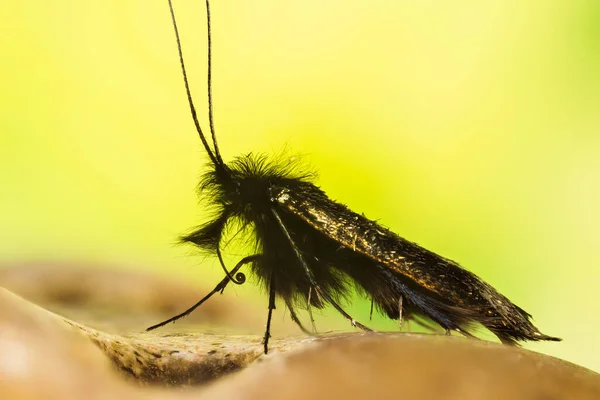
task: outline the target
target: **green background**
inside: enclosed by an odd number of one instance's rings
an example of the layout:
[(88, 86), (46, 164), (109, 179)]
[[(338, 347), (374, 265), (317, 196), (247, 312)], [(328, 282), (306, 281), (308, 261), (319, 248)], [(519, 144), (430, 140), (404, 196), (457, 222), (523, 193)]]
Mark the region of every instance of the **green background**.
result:
[[(330, 196), (379, 221), (405, 237), (463, 264), (535, 316), (536, 325), (545, 333), (565, 338), (563, 343), (527, 344), (532, 348), (600, 371), (599, 341), (600, 177), (600, 3), (596, 1), (368, 1), (263, 1), (213, 1), (215, 119), (224, 158), (251, 151), (276, 153), (285, 147), (319, 169), (319, 183)], [(186, 247), (174, 245), (177, 236), (202, 221), (205, 216), (193, 190), (205, 159), (187, 109), (166, 1), (126, 0), (4, 2), (0, 8), (0, 162), (2, 194), (0, 198), (0, 258), (5, 262), (25, 259), (94, 261), (153, 270), (212, 286), (222, 274), (212, 259), (203, 260)], [(199, 110), (205, 110), (205, 19), (201, 1), (175, 1)], [(247, 284), (225, 293), (266, 308), (266, 297)], [(350, 329), (333, 311), (318, 326)], [(363, 319), (368, 318), (368, 301), (357, 299), (349, 309)], [(394, 324), (378, 319), (371, 324), (380, 329), (394, 329)]]

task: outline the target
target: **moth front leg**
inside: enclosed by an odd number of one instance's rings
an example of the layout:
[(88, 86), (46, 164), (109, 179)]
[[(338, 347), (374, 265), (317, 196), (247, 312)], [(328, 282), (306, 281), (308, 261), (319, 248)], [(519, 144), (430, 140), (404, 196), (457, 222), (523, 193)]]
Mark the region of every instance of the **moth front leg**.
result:
[(269, 297), (268, 316), (267, 320), (266, 329), (263, 341), (264, 349), (264, 353), (267, 354), (268, 352), (268, 344), (270, 336), (270, 332), (272, 316), (272, 311), (276, 308), (275, 303), (275, 284), (272, 274), (269, 284)]

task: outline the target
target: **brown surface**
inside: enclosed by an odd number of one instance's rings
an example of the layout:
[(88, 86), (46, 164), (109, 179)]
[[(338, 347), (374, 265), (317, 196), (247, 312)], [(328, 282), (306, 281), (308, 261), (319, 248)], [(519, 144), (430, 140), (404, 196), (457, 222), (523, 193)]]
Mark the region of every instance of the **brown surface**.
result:
[[(259, 337), (201, 334), (185, 334), (143, 333), (124, 336), (104, 333), (65, 319), (0, 288), (0, 399), (79, 399), (83, 398), (172, 399), (314, 399), (349, 398), (464, 399), (600, 399), (600, 375), (563, 361), (529, 351), (493, 343), (456, 337), (394, 333), (378, 334), (347, 334), (323, 336), (317, 339), (304, 337), (273, 339), (269, 356), (263, 356)], [(185, 391), (164, 387), (198, 385)], [(230, 373), (248, 366), (242, 372)]]
[(510, 399), (517, 400), (600, 399), (600, 376), (588, 370), (560, 360), (525, 350), (493, 343), (456, 337), (425, 335), (387, 334), (359, 334), (320, 340), (302, 351), (255, 365), (234, 376), (228, 377), (214, 384), (208, 392), (213, 398), (259, 399), (263, 400), (274, 399), (447, 399), (476, 400)]
[[(65, 263), (47, 263), (24, 262), (0, 266), (0, 285), (5, 288), (45, 308), (77, 321), (97, 328), (114, 332), (142, 331), (147, 327), (181, 312), (196, 302), (215, 286), (210, 287), (186, 283), (157, 274), (153, 274), (102, 265), (78, 264), (73, 262)], [(176, 326), (170, 325), (161, 330), (168, 332), (179, 332), (202, 323), (205, 327), (226, 326), (232, 331), (251, 332), (261, 332), (264, 327), (265, 313), (261, 310), (254, 308), (232, 295), (231, 287), (222, 295), (216, 295), (187, 317), (177, 322)], [(297, 328), (291, 322), (287, 324), (287, 331), (296, 332)]]

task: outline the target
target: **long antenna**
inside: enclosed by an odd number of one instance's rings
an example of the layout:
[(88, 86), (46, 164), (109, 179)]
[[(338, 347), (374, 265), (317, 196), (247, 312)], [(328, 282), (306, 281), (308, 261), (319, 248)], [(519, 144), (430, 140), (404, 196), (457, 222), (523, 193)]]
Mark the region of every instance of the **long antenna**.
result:
[(212, 139), (216, 157), (218, 161), (222, 164), (224, 164), (220, 154), (216, 138), (216, 135), (214, 127), (213, 113), (212, 92), (212, 44), (211, 21), (210, 3), (209, 0), (206, 0), (207, 26), (207, 46), (208, 50), (207, 63), (208, 64), (207, 71), (208, 102), (209, 110), (209, 122)]
[[(176, 38), (180, 62), (182, 73), (191, 114), (197, 131), (204, 147), (213, 164), (218, 167), (223, 166), (223, 163), (220, 156), (216, 157), (209, 145), (199, 123), (195, 106), (192, 97), (187, 76), (187, 73), (183, 56), (182, 47), (173, 7), (172, 0), (168, 0), (171, 15)], [(213, 132), (213, 141), (216, 147), (214, 132)], [(209, 69), (209, 81), (210, 83), (210, 67)], [(210, 54), (210, 43), (209, 45), (209, 56)], [(211, 91), (209, 83), (209, 93)], [(210, 34), (209, 36), (209, 44), (210, 42)], [(217, 150), (214, 151), (219, 154)], [(212, 121), (211, 123), (211, 129), (212, 127)], [(210, 112), (211, 116), (212, 112)]]

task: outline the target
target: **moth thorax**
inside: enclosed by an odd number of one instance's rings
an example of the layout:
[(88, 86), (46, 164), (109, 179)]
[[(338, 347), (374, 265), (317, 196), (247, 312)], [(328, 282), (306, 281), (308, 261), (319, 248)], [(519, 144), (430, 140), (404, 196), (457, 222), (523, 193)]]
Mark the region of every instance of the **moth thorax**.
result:
[(251, 176), (252, 177), (245, 177), (238, 180), (237, 185), (237, 194), (239, 197), (239, 202), (252, 208), (254, 212), (259, 212), (264, 209), (267, 210), (270, 206), (270, 201), (269, 188), (270, 182), (267, 178)]

